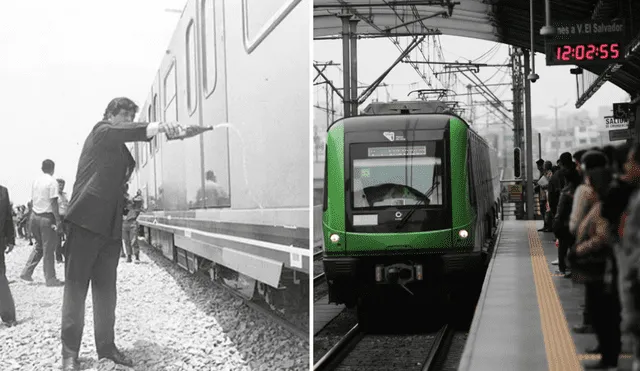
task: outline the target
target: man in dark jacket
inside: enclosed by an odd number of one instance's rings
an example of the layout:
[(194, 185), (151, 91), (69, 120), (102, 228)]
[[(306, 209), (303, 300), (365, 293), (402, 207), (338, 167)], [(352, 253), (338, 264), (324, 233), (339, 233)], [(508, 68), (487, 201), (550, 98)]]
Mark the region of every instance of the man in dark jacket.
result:
[(565, 187), (564, 180), (564, 169), (571, 167), (575, 167), (575, 164), (573, 162), (571, 153), (567, 152), (561, 154), (559, 161), (560, 165), (560, 169), (554, 172), (549, 181), (548, 190), (548, 198), (550, 213), (553, 218), (557, 212), (557, 207), (562, 189)]
[(65, 252), (65, 267), (66, 279), (63, 298), (61, 335), (63, 360), (63, 370), (79, 370), (78, 358), (84, 323), (84, 305), (90, 281), (92, 286), (95, 341), (99, 359), (108, 358), (116, 363), (131, 366), (132, 361), (116, 348), (114, 338), (116, 295), (116, 274), (122, 238), (122, 211), (124, 206), (123, 189), (135, 166), (135, 162), (126, 146), (125, 142), (147, 141), (159, 133), (178, 134), (181, 127), (174, 123), (132, 123), (138, 108), (134, 102), (126, 98), (116, 98), (109, 103), (102, 120), (95, 125), (85, 141), (80, 158), (71, 200), (68, 207), (66, 218), (69, 228)]
[(5, 255), (12, 251), (15, 244), (15, 232), (12, 214), (12, 209), (7, 188), (0, 186), (0, 317), (5, 326), (10, 327), (17, 324), (16, 320), (15, 305), (6, 276)]

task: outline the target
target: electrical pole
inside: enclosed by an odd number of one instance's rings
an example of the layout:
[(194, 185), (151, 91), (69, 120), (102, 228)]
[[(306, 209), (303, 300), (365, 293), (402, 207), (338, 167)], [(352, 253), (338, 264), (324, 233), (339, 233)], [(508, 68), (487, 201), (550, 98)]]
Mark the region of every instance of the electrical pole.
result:
[[(533, 142), (532, 133), (532, 126), (531, 87), (531, 83), (528, 77), (525, 81), (525, 107), (526, 111), (525, 115), (526, 147), (526, 153), (525, 157), (526, 163), (526, 204), (527, 220), (534, 220), (533, 208), (533, 171), (532, 146)], [(530, 51), (525, 49), (524, 52), (524, 64), (525, 76), (529, 76), (530, 72)]]
[[(557, 105), (557, 98), (555, 101), (556, 105), (552, 106), (548, 106), (553, 109), (554, 109), (555, 115), (555, 139), (557, 144), (558, 144), (556, 148), (556, 160), (559, 159), (560, 153), (560, 147), (559, 138), (560, 138), (558, 126), (558, 109), (565, 107), (568, 103), (568, 101), (561, 105)], [(555, 160), (551, 162), (555, 163)]]

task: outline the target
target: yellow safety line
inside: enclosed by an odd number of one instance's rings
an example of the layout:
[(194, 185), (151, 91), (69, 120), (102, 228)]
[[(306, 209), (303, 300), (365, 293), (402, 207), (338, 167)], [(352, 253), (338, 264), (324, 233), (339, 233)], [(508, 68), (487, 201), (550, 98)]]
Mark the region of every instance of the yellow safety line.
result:
[(574, 342), (571, 336), (566, 318), (548, 268), (541, 241), (538, 235), (535, 222), (529, 221), (528, 226), (528, 234), (532, 266), (541, 320), (541, 324), (548, 364), (550, 371), (565, 371), (582, 370)]

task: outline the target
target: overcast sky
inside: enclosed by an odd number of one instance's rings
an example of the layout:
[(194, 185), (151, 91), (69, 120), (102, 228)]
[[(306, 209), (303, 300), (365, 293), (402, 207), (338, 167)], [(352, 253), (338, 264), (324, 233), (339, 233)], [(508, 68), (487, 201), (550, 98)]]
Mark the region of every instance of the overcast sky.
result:
[[(558, 114), (575, 112), (576, 92), (575, 76), (569, 73), (569, 69), (576, 66), (546, 66), (544, 54), (536, 54), (536, 71), (541, 77), (532, 87), (532, 102), (533, 116), (540, 115), (552, 116), (554, 112), (549, 106), (567, 104)], [(362, 83), (369, 84), (377, 78), (398, 56), (400, 52), (387, 38), (359, 40), (358, 53), (358, 78)], [(420, 88), (429, 88), (409, 64), (400, 64), (388, 75), (384, 82), (392, 86), (380, 88), (370, 98), (378, 98), (382, 101), (386, 100), (388, 91), (392, 99), (407, 99), (407, 92)], [(464, 62), (478, 58), (494, 47), (496, 43), (480, 40), (449, 36), (440, 36), (445, 61), (456, 61)], [(597, 117), (599, 106), (621, 101), (628, 101), (628, 95), (611, 83), (607, 83), (580, 109), (589, 111), (591, 116)], [(332, 61), (342, 64), (342, 48), (340, 40), (314, 41), (314, 60), (323, 62)], [(511, 82), (508, 67), (499, 72), (497, 68), (483, 67), (478, 75), (488, 84)], [(487, 54), (480, 62), (491, 64), (502, 64), (508, 56), (508, 46), (499, 43), (498, 51)], [(512, 100), (512, 93), (509, 86), (490, 87), (500, 99)], [(335, 82), (338, 87), (342, 88), (342, 77), (338, 67), (329, 67), (326, 74)], [(315, 104), (325, 105), (325, 86), (317, 86), (313, 89), (315, 93)], [(411, 54), (411, 60), (422, 59), (417, 50)], [(436, 88), (443, 87), (435, 78), (431, 78), (432, 85)], [(460, 87), (469, 83), (466, 78), (459, 76)], [(458, 99), (466, 103), (467, 97), (463, 96)], [(473, 100), (484, 100), (480, 96), (476, 95)], [(401, 45), (407, 45), (408, 40), (404, 38)], [(433, 54), (433, 48), (425, 47), (425, 54), (429, 49)], [(464, 93), (466, 89), (457, 89), (457, 93)], [(316, 114), (315, 118), (319, 120), (321, 115)], [(425, 64), (420, 67), (429, 70)], [(510, 102), (505, 105), (511, 109)], [(434, 67), (443, 70), (441, 66)], [(432, 57), (431, 60), (439, 60)]]
[(6, 186), (15, 205), (24, 204), (30, 199), (31, 182), (41, 173), (40, 167), (43, 160), (49, 158), (56, 162), (55, 177), (62, 177), (67, 181), (66, 192), (71, 193), (81, 147), (91, 127), (100, 120), (108, 102), (116, 96), (128, 96), (142, 106), (181, 13), (166, 12), (165, 9), (182, 9), (187, 0), (121, 0), (99, 1), (73, 0), (56, 1), (44, 0), (4, 1), (0, 15), (0, 83), (0, 116), (2, 120), (2, 132), (0, 139), (0, 184)]

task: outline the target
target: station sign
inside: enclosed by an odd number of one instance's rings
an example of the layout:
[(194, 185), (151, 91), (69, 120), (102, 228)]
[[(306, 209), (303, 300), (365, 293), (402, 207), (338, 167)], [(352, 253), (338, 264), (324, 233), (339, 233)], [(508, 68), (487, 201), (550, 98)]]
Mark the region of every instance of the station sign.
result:
[(609, 133), (609, 140), (612, 141), (624, 140), (631, 139), (634, 135), (635, 137), (635, 130), (633, 129), (617, 129), (615, 130), (610, 130)]
[(557, 22), (553, 24), (557, 32), (555, 36), (545, 41), (545, 51), (547, 65), (579, 65), (583, 67), (593, 65), (606, 65), (623, 61), (625, 57), (626, 37), (626, 28), (623, 20), (605, 21), (587, 20), (583, 21)]
[(517, 184), (513, 185), (508, 185), (508, 198), (510, 202), (518, 202), (522, 201), (523, 187), (521, 184)]
[(629, 125), (629, 121), (625, 118), (626, 119), (620, 119), (616, 118), (613, 116), (606, 116), (604, 117), (605, 121), (605, 128), (608, 129), (627, 129)]

